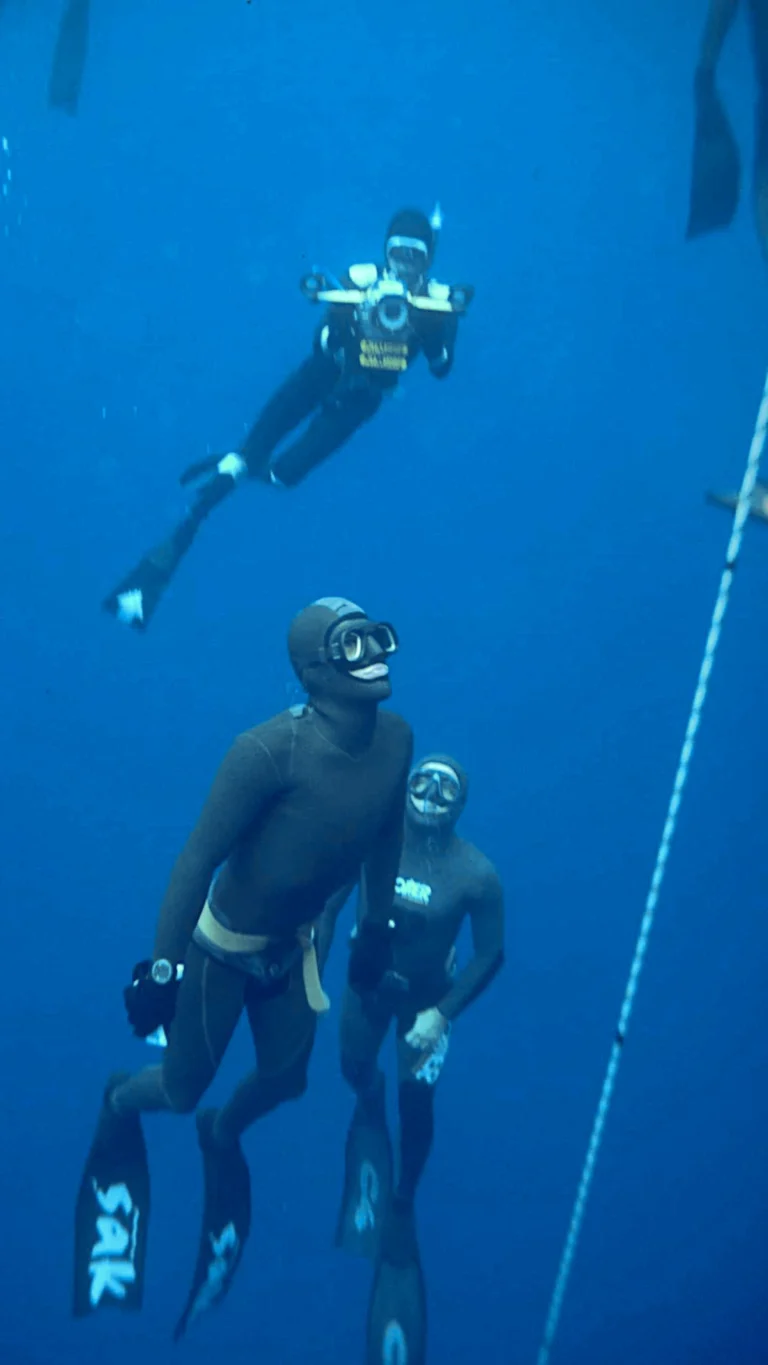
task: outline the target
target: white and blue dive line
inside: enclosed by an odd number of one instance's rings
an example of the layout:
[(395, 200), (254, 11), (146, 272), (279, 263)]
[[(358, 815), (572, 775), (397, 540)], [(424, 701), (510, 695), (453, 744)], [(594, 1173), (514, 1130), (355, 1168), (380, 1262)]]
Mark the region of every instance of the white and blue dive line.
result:
[(583, 1222), (587, 1202), (616, 1080), (639, 979), (646, 955), (656, 909), (669, 855), (712, 670), (729, 601), (731, 587), (765, 443), (768, 424), (768, 377), (766, 373), (764, 389), (733, 521), (733, 526), (686, 730), (663, 830), (601, 1093), (595, 1116), (569, 1225), (550, 1302), (536, 1365), (548, 1365)]

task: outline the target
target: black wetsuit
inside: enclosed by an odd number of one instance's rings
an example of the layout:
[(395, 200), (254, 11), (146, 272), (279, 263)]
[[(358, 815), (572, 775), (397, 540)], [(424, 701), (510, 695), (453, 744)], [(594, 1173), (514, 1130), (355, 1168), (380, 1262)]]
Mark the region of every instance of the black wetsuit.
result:
[[(104, 609), (140, 630), (146, 629), (168, 585), (207, 516), (231, 494), (244, 476), (287, 487), (296, 485), (345, 442), (378, 411), (384, 394), (396, 388), (399, 375), (423, 353), (435, 378), (444, 378), (452, 368), (459, 314), (408, 307), (408, 323), (402, 335), (384, 331), (371, 321), (371, 309), (335, 304), (329, 308), (315, 338), (312, 353), (272, 395), (250, 431), (240, 452), (230, 452), (227, 457), (211, 456), (195, 463), (181, 477), (184, 484), (202, 479), (184, 517), (166, 539), (150, 549), (103, 601)], [(306, 429), (275, 456), (278, 445), (307, 418)], [(428, 284), (414, 294), (429, 294)], [(343, 286), (353, 287), (349, 276)]]
[[(503, 892), (494, 865), (474, 846), (452, 833), (447, 843), (427, 838), (422, 829), (412, 829), (407, 822), (394, 903), (395, 935), (394, 970), (410, 984), (405, 994), (382, 991), (362, 997), (347, 989), (343, 1003), (341, 1026), (341, 1067), (345, 1078), (364, 1103), (368, 1095), (377, 1107), (377, 1057), (392, 1020), (396, 1021), (401, 1134), (399, 1194), (411, 1199), (432, 1146), (434, 1077), (426, 1083), (414, 1075), (419, 1055), (405, 1040), (419, 1012), (436, 1006), (450, 1023), (485, 989), (502, 964), (504, 939)], [(453, 950), (465, 917), (470, 919), (474, 951), (471, 959), (455, 976), (452, 967)]]
[[(209, 456), (192, 464), (181, 476), (181, 484), (196, 484), (196, 490), (184, 516), (168, 537), (151, 548), (106, 596), (103, 608), (139, 631), (147, 628), (171, 579), (210, 513), (231, 495), (245, 476), (282, 487), (294, 487), (376, 414), (384, 395), (396, 387), (399, 376), (423, 353), (435, 378), (445, 378), (452, 368), (460, 312), (467, 306), (473, 292), (468, 286), (452, 291), (432, 280), (410, 290), (410, 298), (424, 298), (424, 306), (409, 304), (404, 284), (376, 266), (353, 267), (341, 286), (358, 297), (347, 303), (332, 303), (315, 335), (312, 353), (270, 397), (238, 452)], [(382, 325), (379, 304), (405, 310), (401, 330)], [(278, 452), (281, 442), (306, 421), (304, 431)], [(370, 273), (371, 284), (364, 288), (354, 285), (352, 275), (367, 279)], [(386, 300), (375, 293), (386, 285)]]
[[(373, 918), (387, 921), (400, 853), (405, 786), (412, 745), (408, 724), (392, 712), (373, 712), (358, 734), (354, 715), (347, 733), (343, 710), (336, 714), (319, 706), (289, 710), (241, 735), (222, 763), (199, 820), (175, 866), (160, 913), (153, 957), (186, 964), (162, 1067), (148, 1068), (115, 1089), (111, 1101), (117, 1113), (165, 1108), (184, 1113), (195, 1108), (213, 1078), (244, 1007), (248, 1012), (260, 1068), (242, 1084), (217, 1119), (217, 1139), (234, 1141), (254, 1119), (303, 1090), (315, 1026), (295, 951), (297, 930), (318, 918), (329, 896), (354, 877), (363, 862)], [(207, 899), (216, 922), (235, 934), (264, 935), (270, 938), (267, 977), (248, 960), (208, 951), (195, 929)]]
[[(241, 450), (252, 478), (273, 478), (283, 486), (294, 486), (351, 437), (358, 428), (376, 414), (385, 393), (395, 389), (399, 372), (372, 364), (365, 348), (371, 344), (355, 312), (350, 306), (332, 305), (317, 333), (312, 355), (289, 377), (268, 402), (250, 432)], [(408, 350), (402, 368), (408, 368), (423, 352), (435, 377), (444, 378), (452, 367), (458, 320), (456, 314), (428, 313), (411, 310), (406, 344)], [(316, 413), (305, 432), (273, 459), (278, 444), (311, 414)], [(343, 287), (354, 288), (351, 279), (345, 279)]]

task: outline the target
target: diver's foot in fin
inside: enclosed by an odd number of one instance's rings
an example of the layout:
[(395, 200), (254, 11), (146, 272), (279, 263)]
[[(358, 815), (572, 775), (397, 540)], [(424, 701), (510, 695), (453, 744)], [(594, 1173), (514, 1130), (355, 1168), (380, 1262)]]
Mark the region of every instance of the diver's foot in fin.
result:
[(128, 1075), (121, 1073), (111, 1078), (106, 1090), (93, 1141), (86, 1162), (77, 1199), (75, 1221), (74, 1315), (81, 1318), (109, 1305), (132, 1312), (140, 1309), (143, 1297), (146, 1245), (150, 1207), (150, 1184), (146, 1150), (139, 1113), (117, 1113), (111, 1105), (112, 1092)]
[(368, 1311), (366, 1365), (380, 1365), (381, 1360), (404, 1360), (410, 1365), (425, 1365), (427, 1328), (425, 1283), (420, 1258), (415, 1223), (413, 1203), (393, 1197), (383, 1221), (378, 1255)]
[(227, 496), (238, 483), (249, 476), (249, 465), (245, 458), (237, 452), (230, 452), (224, 455), (211, 455), (191, 464), (181, 475), (179, 481), (182, 486), (197, 483), (205, 476), (209, 476), (200, 491), (200, 496), (207, 505), (206, 512)]
[(203, 1222), (198, 1257), (191, 1290), (184, 1310), (174, 1332), (174, 1340), (178, 1341), (184, 1334), (190, 1322), (206, 1309), (223, 1300), (229, 1290), (236, 1271), (250, 1230), (251, 1214), (250, 1178), (247, 1164), (239, 1143), (222, 1145), (213, 1140), (217, 1110), (202, 1110), (197, 1117), (198, 1137), (203, 1157), (204, 1171), (204, 1199)]
[(392, 1150), (386, 1120), (384, 1078), (381, 1074), (371, 1094), (358, 1099), (347, 1136), (345, 1156), (345, 1178), (343, 1195), (335, 1237), (335, 1245), (351, 1254), (375, 1259), (382, 1219), (389, 1204), (392, 1184)]
[(104, 600), (102, 604), (104, 610), (116, 617), (118, 621), (140, 631), (146, 630), (178, 565), (192, 543), (199, 524), (192, 518), (187, 518), (176, 529), (168, 539), (150, 551)]
[(739, 202), (741, 172), (738, 148), (726, 114), (710, 74), (701, 72), (697, 78), (696, 122), (688, 220), (686, 235), (689, 239), (728, 227), (733, 221)]
[[(750, 502), (750, 515), (757, 520), (768, 522), (768, 485), (757, 481), (753, 490)], [(728, 494), (718, 494), (711, 492), (705, 494), (708, 505), (721, 507), (734, 512), (738, 503), (738, 493)]]

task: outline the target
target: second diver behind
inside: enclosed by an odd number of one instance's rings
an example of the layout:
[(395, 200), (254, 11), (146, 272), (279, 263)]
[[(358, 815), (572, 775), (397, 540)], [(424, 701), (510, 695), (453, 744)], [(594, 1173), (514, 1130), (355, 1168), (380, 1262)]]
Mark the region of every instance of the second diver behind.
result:
[[(422, 759), (409, 775), (404, 842), (392, 913), (395, 926), (392, 969), (371, 992), (345, 991), (341, 1023), (341, 1068), (357, 1099), (346, 1142), (344, 1189), (336, 1236), (337, 1245), (354, 1254), (372, 1257), (375, 1267), (368, 1317), (368, 1361), (402, 1358), (415, 1365), (424, 1361), (426, 1334), (425, 1294), (414, 1215), (414, 1199), (433, 1141), (435, 1088), (445, 1060), (452, 1023), (487, 987), (503, 964), (504, 916), (502, 886), (493, 864), (474, 846), (457, 835), (455, 827), (467, 799), (469, 781), (461, 765), (450, 756), (434, 754)], [(394, 1172), (385, 1109), (384, 1077), (377, 1064), (381, 1046), (393, 1022), (396, 1027), (400, 1130), (398, 1161)], [(318, 925), (319, 957), (325, 960), (342, 897), (336, 897)], [(474, 952), (468, 964), (455, 971), (455, 945), (465, 919), (470, 922)], [(358, 914), (365, 911), (366, 895), (362, 890)]]

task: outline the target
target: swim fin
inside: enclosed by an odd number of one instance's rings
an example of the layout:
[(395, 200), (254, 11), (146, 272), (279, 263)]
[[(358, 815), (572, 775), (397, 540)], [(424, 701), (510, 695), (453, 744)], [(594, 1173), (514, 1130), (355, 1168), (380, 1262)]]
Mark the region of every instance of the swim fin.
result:
[(213, 1141), (213, 1128), (217, 1111), (212, 1109), (199, 1112), (197, 1118), (198, 1137), (203, 1157), (204, 1171), (204, 1201), (203, 1222), (198, 1257), (191, 1288), (186, 1305), (174, 1331), (174, 1341), (180, 1340), (191, 1321), (208, 1308), (222, 1301), (230, 1289), (250, 1230), (251, 1216), (251, 1198), (249, 1169), (239, 1143), (221, 1147)]
[(369, 1305), (367, 1328), (366, 1365), (381, 1365), (382, 1361), (405, 1362), (409, 1365), (425, 1365), (427, 1329), (425, 1282), (421, 1265), (415, 1226), (413, 1204), (394, 1197), (383, 1221), (379, 1251)]
[(739, 203), (741, 171), (738, 148), (726, 113), (711, 76), (703, 73), (696, 82), (696, 118), (688, 221), (686, 235), (689, 239), (728, 227), (734, 218)]
[(375, 1087), (370, 1094), (358, 1098), (346, 1140), (344, 1188), (335, 1237), (335, 1245), (351, 1254), (374, 1259), (377, 1251), (382, 1217), (389, 1204), (392, 1185), (392, 1150), (386, 1119), (384, 1076), (380, 1072)]
[(166, 540), (152, 549), (102, 602), (103, 608), (122, 622), (140, 631), (146, 630), (181, 560), (191, 546), (200, 523), (192, 517), (186, 517)]
[(49, 81), (49, 106), (60, 109), (72, 115), (76, 115), (80, 95), (88, 48), (89, 16), (90, 0), (68, 0), (60, 22)]
[(139, 1114), (116, 1114), (109, 1102), (110, 1093), (128, 1076), (120, 1074), (111, 1078), (105, 1093), (96, 1131), (84, 1169), (77, 1201), (75, 1218), (74, 1317), (84, 1317), (107, 1305), (136, 1312), (142, 1305), (147, 1234), (150, 1209), (150, 1183), (146, 1149)]
[[(768, 485), (756, 481), (751, 497), (750, 516), (757, 520), (768, 523)], [(738, 501), (738, 494), (718, 494), (707, 491), (706, 500), (709, 505), (722, 507), (731, 511), (735, 511)]]

